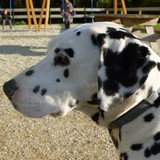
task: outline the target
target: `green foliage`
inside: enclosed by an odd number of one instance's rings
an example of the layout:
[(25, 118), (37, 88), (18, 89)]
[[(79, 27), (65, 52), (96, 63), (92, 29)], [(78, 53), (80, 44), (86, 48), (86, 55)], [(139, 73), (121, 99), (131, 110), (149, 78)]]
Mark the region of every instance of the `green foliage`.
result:
[(154, 29), (159, 29), (160, 31), (160, 23), (156, 23), (158, 24), (154, 26)]
[(22, 21), (17, 21), (16, 20), (15, 25), (27, 25), (25, 21), (21, 20)]

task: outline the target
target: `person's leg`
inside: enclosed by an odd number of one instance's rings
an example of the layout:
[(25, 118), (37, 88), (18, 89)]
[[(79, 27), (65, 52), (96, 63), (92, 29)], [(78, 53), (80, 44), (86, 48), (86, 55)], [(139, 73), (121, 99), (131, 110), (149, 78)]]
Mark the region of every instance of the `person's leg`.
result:
[(71, 22), (67, 21), (65, 23), (65, 28), (68, 29), (70, 28), (70, 23)]
[(6, 23), (6, 19), (3, 19), (2, 22), (2, 28), (4, 31), (4, 27)]
[(11, 30), (12, 28), (12, 23), (11, 19), (8, 20), (10, 27)]

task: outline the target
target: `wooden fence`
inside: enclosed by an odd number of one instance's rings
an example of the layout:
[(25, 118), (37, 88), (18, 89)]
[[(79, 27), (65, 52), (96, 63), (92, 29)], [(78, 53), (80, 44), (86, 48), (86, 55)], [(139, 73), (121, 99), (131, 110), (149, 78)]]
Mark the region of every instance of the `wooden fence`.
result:
[[(75, 19), (79, 18), (83, 18), (85, 22), (87, 18), (94, 18), (94, 14), (113, 14), (113, 8), (80, 8), (76, 8), (74, 9), (76, 13), (74, 16)], [(127, 14), (139, 14), (137, 15), (145, 14), (146, 12), (148, 13), (160, 15), (160, 7), (139, 7), (135, 8), (127, 8)], [(18, 20), (22, 20), (27, 19), (27, 12), (26, 8), (15, 8), (12, 10), (12, 14), (13, 22)], [(60, 19), (63, 17), (60, 14), (60, 8), (50, 8), (49, 15), (49, 21), (50, 23), (52, 19)], [(35, 8), (36, 16), (36, 18), (39, 18), (40, 16), (41, 8)], [(118, 14), (123, 14), (122, 8), (118, 8)], [(43, 18), (45, 18), (44, 16)]]

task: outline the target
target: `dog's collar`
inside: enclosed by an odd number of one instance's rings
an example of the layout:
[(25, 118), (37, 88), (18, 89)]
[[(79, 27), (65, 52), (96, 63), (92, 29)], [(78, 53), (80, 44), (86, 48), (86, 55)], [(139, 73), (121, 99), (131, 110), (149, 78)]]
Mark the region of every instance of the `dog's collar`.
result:
[(160, 97), (160, 87), (155, 93), (155, 91), (151, 93), (151, 94), (148, 98), (143, 100), (130, 110), (126, 113), (119, 117), (115, 120), (110, 123), (109, 126), (110, 129), (115, 128), (119, 128), (126, 124), (135, 119), (142, 114), (147, 110), (151, 108), (153, 106), (154, 106), (155, 101)]

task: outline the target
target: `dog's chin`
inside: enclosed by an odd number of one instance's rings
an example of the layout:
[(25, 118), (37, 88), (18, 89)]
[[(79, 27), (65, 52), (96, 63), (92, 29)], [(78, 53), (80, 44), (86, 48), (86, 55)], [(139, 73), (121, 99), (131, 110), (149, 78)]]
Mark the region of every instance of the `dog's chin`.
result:
[[(53, 117), (60, 117), (64, 116), (69, 112), (61, 110), (58, 109), (54, 111), (49, 113), (48, 111), (48, 113), (44, 113), (37, 110), (38, 111), (25, 110), (21, 108), (23, 107), (21, 107), (15, 103), (16, 102), (11, 101), (12, 105), (17, 111), (25, 116), (32, 118), (42, 118), (48, 115), (51, 115)], [(27, 108), (26, 106), (25, 108)]]
[(46, 116), (48, 114), (38, 112), (36, 113), (32, 111), (30, 112), (22, 110), (20, 106), (13, 102), (11, 102), (13, 107), (20, 113), (25, 116), (31, 118), (42, 118)]

